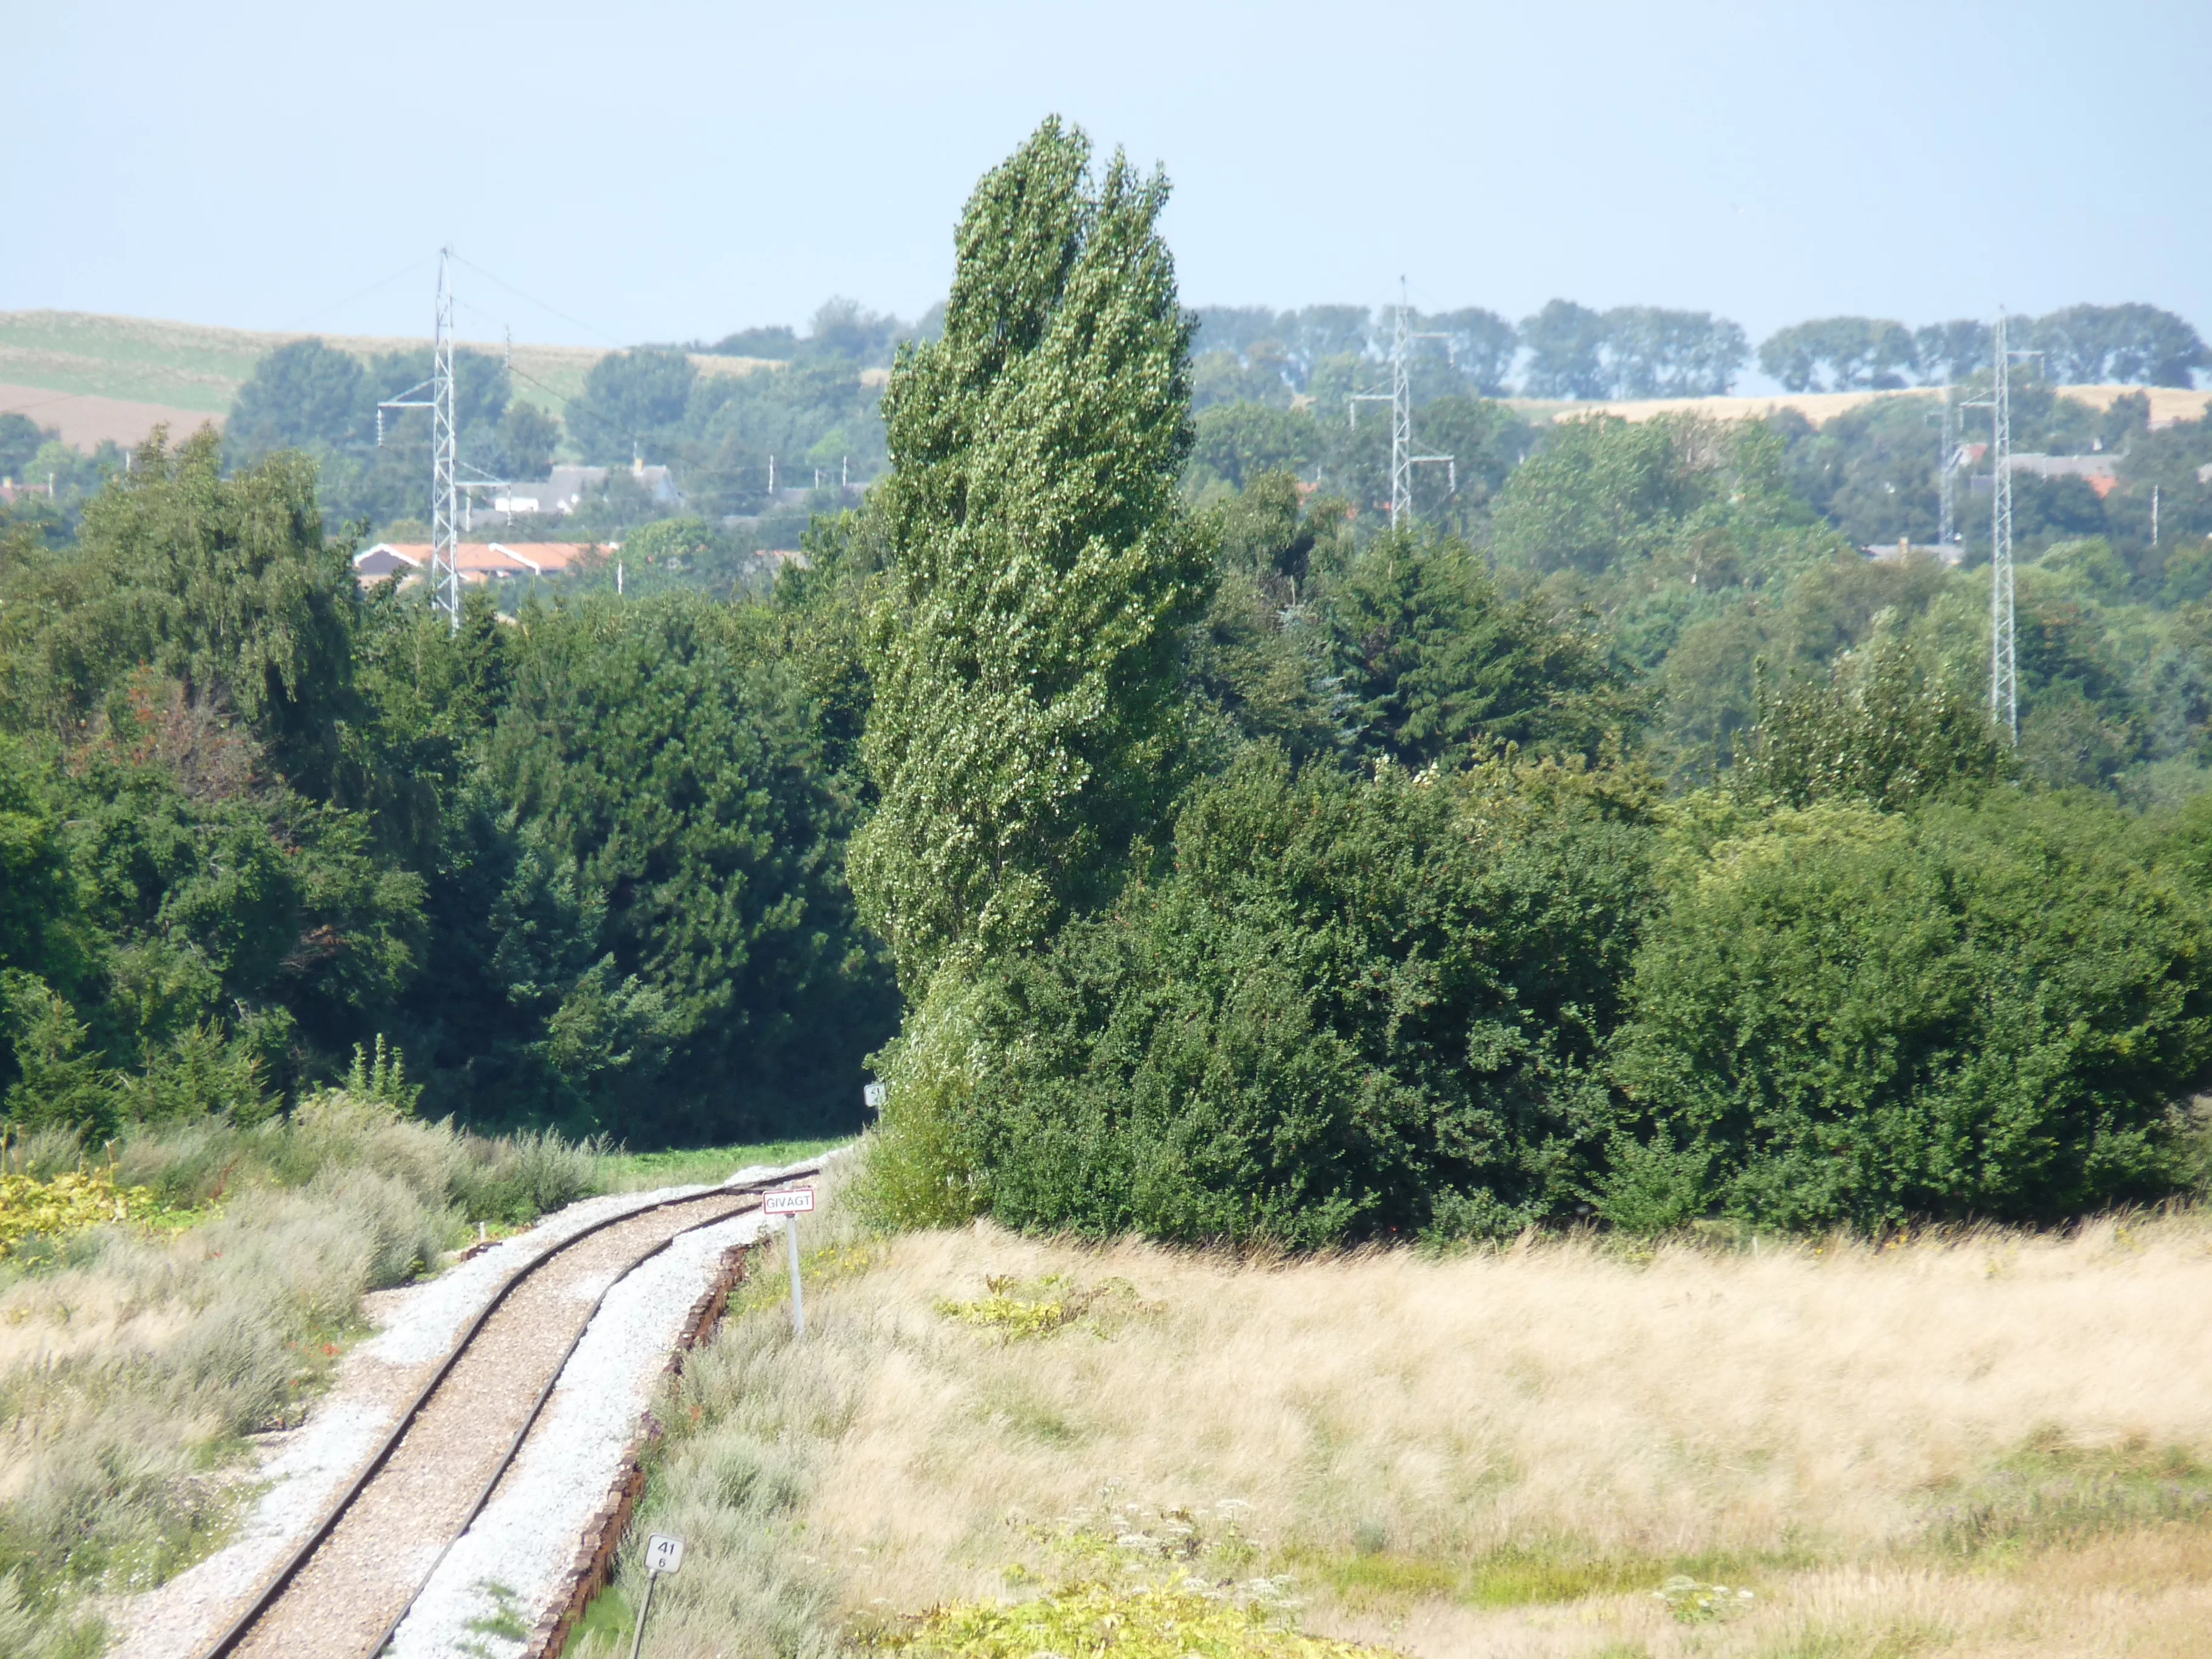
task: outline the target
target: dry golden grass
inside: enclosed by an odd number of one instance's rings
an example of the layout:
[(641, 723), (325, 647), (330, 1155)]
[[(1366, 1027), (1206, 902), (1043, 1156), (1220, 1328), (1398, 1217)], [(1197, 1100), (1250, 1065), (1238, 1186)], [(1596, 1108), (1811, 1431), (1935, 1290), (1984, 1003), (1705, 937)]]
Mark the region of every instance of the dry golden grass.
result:
[[(754, 1564), (758, 1583), (803, 1576), (807, 1608), (850, 1623), (994, 1594), (1069, 1570), (1063, 1540), (1081, 1517), (1094, 1540), (1182, 1507), (1218, 1533), (1231, 1499), (1266, 1571), (1297, 1575), (1307, 1627), (1425, 1655), (2207, 1654), (2212, 1635), (2212, 1224), (2191, 1216), (2092, 1226), (2067, 1239), (1989, 1233), (1891, 1247), (1666, 1248), (1639, 1261), (1584, 1240), (1439, 1261), (1404, 1251), (1266, 1266), (1129, 1245), (1094, 1252), (980, 1229), (890, 1240), (872, 1267), (810, 1298), (813, 1335), (795, 1349), (771, 1310), (734, 1322), (710, 1353), (693, 1401), (706, 1427), (678, 1440), (650, 1510), (712, 1530), (734, 1466), (712, 1425), (742, 1394), (750, 1444), (778, 1448), (781, 1498), (764, 1514), (795, 1540)], [(939, 1305), (1053, 1274), (1131, 1282), (1142, 1307), (1108, 1337), (1079, 1323), (1024, 1340), (951, 1317)], [(648, 1650), (704, 1656), (726, 1647), (733, 1626), (712, 1608), (713, 1549), (694, 1604), (675, 1611)], [(1755, 1591), (1723, 1620), (1686, 1624), (1652, 1593), (1673, 1573)], [(812, 1617), (790, 1605), (785, 1634)]]

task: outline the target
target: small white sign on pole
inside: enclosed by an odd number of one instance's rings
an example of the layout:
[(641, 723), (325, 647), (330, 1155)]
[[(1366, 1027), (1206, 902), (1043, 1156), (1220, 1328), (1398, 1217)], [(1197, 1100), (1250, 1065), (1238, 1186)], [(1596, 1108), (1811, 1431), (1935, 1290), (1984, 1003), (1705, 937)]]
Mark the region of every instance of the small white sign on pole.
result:
[(764, 1215), (786, 1218), (794, 1329), (796, 1336), (804, 1337), (805, 1327), (796, 1218), (814, 1212), (816, 1191), (809, 1185), (763, 1194), (763, 1208)]
[(884, 1103), (887, 1093), (887, 1085), (881, 1081), (866, 1083), (864, 1086), (864, 1105), (868, 1109), (880, 1111)]
[(645, 1593), (638, 1609), (629, 1659), (640, 1659), (643, 1634), (659, 1577), (665, 1573), (674, 1573), (681, 1565), (684, 1547), (682, 1539), (661, 1534), (650, 1534), (645, 1556), (648, 1576)]

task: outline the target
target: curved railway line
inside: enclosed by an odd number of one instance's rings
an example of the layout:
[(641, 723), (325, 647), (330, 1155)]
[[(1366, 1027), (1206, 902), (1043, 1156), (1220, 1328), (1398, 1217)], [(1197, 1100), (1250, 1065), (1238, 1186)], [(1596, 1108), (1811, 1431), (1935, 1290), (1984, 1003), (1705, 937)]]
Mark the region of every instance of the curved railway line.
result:
[(199, 1659), (368, 1659), (382, 1650), (444, 1557), (484, 1507), (530, 1435), (565, 1365), (613, 1286), (684, 1235), (759, 1208), (762, 1192), (819, 1170), (802, 1164), (765, 1179), (661, 1200), (595, 1221), (516, 1269), (476, 1314), (351, 1482)]

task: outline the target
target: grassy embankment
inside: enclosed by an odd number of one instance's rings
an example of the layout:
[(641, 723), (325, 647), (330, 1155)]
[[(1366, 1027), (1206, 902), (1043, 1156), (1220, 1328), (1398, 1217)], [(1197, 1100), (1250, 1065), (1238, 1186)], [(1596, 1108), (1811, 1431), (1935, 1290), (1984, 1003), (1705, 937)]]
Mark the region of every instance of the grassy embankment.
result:
[(640, 1155), (604, 1154), (547, 1136), (479, 1138), (331, 1094), (286, 1121), (246, 1130), (216, 1121), (143, 1130), (89, 1158), (71, 1136), (49, 1134), (9, 1143), (0, 1160), (0, 1656), (97, 1654), (103, 1637), (92, 1596), (150, 1588), (220, 1545), (237, 1512), (242, 1489), (233, 1477), (256, 1433), (295, 1425), (362, 1325), (362, 1296), (431, 1273), (482, 1225), (506, 1231), (587, 1194), (720, 1179), (744, 1164), (790, 1162), (821, 1143)]
[[(808, 1340), (791, 1341), (780, 1271), (763, 1272), (662, 1408), (669, 1425), (639, 1528), (684, 1534), (686, 1565), (657, 1595), (648, 1654), (825, 1653), (862, 1639), (993, 1659), (1092, 1652), (1106, 1636), (1129, 1659), (1294, 1650), (1292, 1628), (1417, 1654), (1881, 1659), (1920, 1654), (2198, 1654), (2212, 1650), (2212, 1218), (2198, 1212), (2098, 1222), (2062, 1237), (1986, 1231), (1884, 1244), (1697, 1239), (1644, 1249), (1585, 1237), (1443, 1258), (1402, 1251), (1277, 1262), (1126, 1246), (1096, 1251), (977, 1230), (870, 1241), (834, 1210), (811, 1226)], [(571, 1653), (611, 1652), (640, 1581), (629, 1559)]]

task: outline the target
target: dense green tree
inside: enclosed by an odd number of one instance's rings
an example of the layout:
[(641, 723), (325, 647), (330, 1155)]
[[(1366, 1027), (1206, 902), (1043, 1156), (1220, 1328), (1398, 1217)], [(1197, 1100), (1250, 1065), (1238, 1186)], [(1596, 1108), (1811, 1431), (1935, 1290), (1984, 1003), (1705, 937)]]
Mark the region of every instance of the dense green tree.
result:
[(1917, 366), (1917, 354), (1913, 335), (1899, 322), (1859, 317), (1833, 317), (1806, 322), (1779, 330), (1759, 344), (1759, 359), (1762, 370), (1793, 392), (1903, 386)]
[(32, 747), (15, 738), (0, 733), (0, 966), (27, 972), (46, 971), (74, 953), (70, 943), (58, 936), (67, 927), (76, 908), (59, 810), (53, 796), (54, 781)]
[(1964, 385), (1990, 368), (1993, 332), (1987, 323), (1976, 319), (1955, 319), (1947, 322), (1923, 325), (1913, 331), (1913, 355), (1920, 381), (1923, 385)]
[(852, 847), (853, 880), (870, 921), (894, 947), (902, 979), (917, 992), (951, 951), (1016, 950), (1038, 939), (1068, 908), (1106, 895), (1132, 840), (1146, 832), (1169, 797), (1185, 733), (1177, 629), (1202, 605), (1211, 561), (1181, 513), (1176, 485), (1190, 447), (1186, 321), (1155, 222), (1167, 198), (1164, 178), (1140, 179), (1118, 155), (1094, 180), (1085, 136), (1052, 119), (978, 186), (963, 216), (944, 339), (902, 355), (885, 399), (894, 475), (880, 487), (884, 522), (896, 562), (874, 624), (867, 761), (882, 802)]
[(972, 1200), (1010, 1224), (1186, 1240), (1262, 1239), (1308, 1247), (1415, 1232), (1496, 1237), (1571, 1203), (1605, 1112), (1588, 1072), (1629, 955), (1645, 888), (1642, 831), (1596, 809), (1570, 774), (1490, 769), (1474, 781), (1418, 782), (1396, 768), (1358, 779), (1325, 765), (1297, 771), (1260, 749), (1192, 794), (1175, 826), (1173, 874), (1130, 889), (1111, 911), (1063, 927), (1045, 952), (1007, 959), (989, 977), (973, 1103), (957, 1122), (955, 1164), (976, 1171)]
[(908, 335), (908, 327), (893, 314), (872, 313), (852, 299), (833, 296), (818, 307), (810, 324), (808, 335), (793, 355), (801, 358), (833, 358), (855, 364), (887, 365), (891, 362), (897, 342)]
[(1442, 333), (1447, 363), (1463, 379), (1468, 390), (1483, 398), (1504, 397), (1521, 343), (1518, 329), (1501, 314), (1479, 307), (1467, 307), (1444, 313), (1419, 314), (1413, 325), (1423, 333)]
[(2190, 386), (2196, 369), (2212, 365), (2212, 356), (2194, 328), (2175, 314), (2141, 302), (2113, 306), (2078, 305), (2038, 318), (2028, 330), (2030, 346), (2045, 353), (2044, 374), (2059, 384), (2094, 384), (2117, 381), (2172, 386)]
[(63, 730), (90, 719), (109, 693), (143, 663), (183, 684), (188, 700), (234, 713), (246, 723), (280, 773), (311, 794), (326, 794), (337, 782), (350, 690), (355, 582), (344, 553), (325, 540), (311, 463), (282, 453), (249, 471), (225, 478), (216, 436), (206, 430), (173, 450), (155, 441), (87, 511), (79, 554), (49, 564), (27, 592), (27, 635), (9, 643), (8, 663), (27, 714)]
[(1202, 411), (1209, 407), (1248, 405), (1288, 410), (1294, 393), (1284, 373), (1284, 359), (1279, 349), (1255, 347), (1249, 359), (1226, 351), (1210, 352), (1194, 360), (1192, 368), (1193, 407)]
[(0, 413), (0, 478), (19, 481), (32, 479), (34, 459), (45, 445), (59, 441), (58, 428), (41, 428), (27, 416), (14, 412)]
[(1529, 355), (1523, 381), (1524, 393), (1529, 397), (1594, 399), (1605, 397), (1610, 387), (1601, 355), (1607, 331), (1601, 314), (1573, 302), (1555, 299), (1520, 325), (1520, 341)]
[(878, 957), (857, 940), (838, 853), (856, 805), (821, 762), (803, 686), (782, 657), (777, 619), (762, 606), (718, 606), (694, 595), (669, 594), (640, 603), (589, 602), (532, 612), (506, 666), (513, 684), (486, 754), (483, 785), (520, 833), (507, 859), (478, 962), (511, 1009), (513, 1108), (635, 1138), (760, 1137), (852, 1114), (858, 1098), (860, 1055), (890, 1030), (889, 979)]
[(1787, 454), (1787, 474), (1792, 491), (1839, 529), (1856, 546), (1893, 544), (1903, 538), (1924, 547), (1935, 544), (1938, 532), (1941, 429), (1934, 401), (1917, 397), (1875, 400), (1815, 426), (1796, 410), (1780, 410), (1769, 422), (1783, 437)]
[(1622, 307), (1605, 313), (1603, 349), (1611, 395), (1632, 398), (1719, 396), (1726, 393), (1750, 354), (1744, 333), (1739, 325), (1708, 313), (1644, 307)]
[(1325, 501), (1307, 511), (1296, 478), (1279, 472), (1258, 475), (1243, 490), (1212, 506), (1207, 527), (1219, 551), (1219, 574), (1205, 616), (1186, 635), (1186, 674), (1206, 732), (1200, 744), (1221, 763), (1242, 744), (1272, 742), (1297, 762), (1344, 754), (1357, 735), (1349, 697), (1342, 689), (1328, 619), (1311, 597), (1324, 589), (1351, 556), (1341, 504)]
[(561, 428), (556, 419), (534, 403), (511, 402), (501, 416), (495, 429), (496, 442), (487, 461), (487, 470), (512, 481), (530, 481), (544, 477), (550, 471), (560, 441)]
[(1602, 1208), (1624, 1225), (1666, 1226), (1711, 1213), (1783, 1227), (1887, 1226), (1920, 1218), (2045, 1220), (2168, 1191), (2179, 1176), (2177, 1109), (2212, 1067), (2212, 926), (2201, 899), (2146, 866), (2117, 806), (2081, 799), (1996, 797), (1906, 817), (1836, 805), (1743, 824), (1680, 866), (1638, 951), (1628, 1018), (1613, 1061), (1626, 1109)]
[(224, 430), (232, 454), (250, 459), (278, 449), (356, 445), (373, 432), (374, 401), (362, 362), (353, 355), (311, 337), (288, 343), (263, 356), (239, 390)]
[(657, 462), (678, 441), (699, 371), (684, 353), (642, 349), (608, 354), (597, 361), (586, 376), (583, 399), (570, 416), (570, 434), (589, 460), (626, 464), (637, 456)]
[[(689, 437), (672, 452), (696, 505), (717, 514), (760, 513), (774, 505), (767, 497), (770, 457), (776, 458), (779, 489), (808, 484), (817, 466), (833, 485), (848, 475), (856, 486), (878, 477), (886, 462), (885, 432), (878, 411), (880, 388), (848, 362), (825, 358), (772, 372), (702, 377), (694, 387), (686, 421)], [(840, 490), (820, 504), (820, 511), (851, 506), (856, 498)], [(763, 544), (789, 549), (797, 544), (794, 531)]]
[(2002, 733), (1990, 722), (1985, 691), (1923, 657), (1900, 641), (1881, 641), (1861, 660), (1839, 662), (1831, 682), (1788, 684), (1776, 690), (1765, 704), (1753, 744), (1731, 775), (1732, 787), (1750, 797), (1770, 796), (1794, 808), (1824, 801), (1850, 801), (1892, 811), (1948, 793), (1976, 791), (2013, 773), (2013, 757)]
[(714, 355), (756, 358), (771, 361), (788, 361), (798, 354), (799, 342), (795, 331), (787, 325), (753, 327), (734, 331), (706, 349)]
[(1349, 720), (1364, 750), (1417, 769), (1450, 757), (1463, 764), (1509, 741), (1534, 753), (1578, 753), (1593, 757), (1608, 733), (1633, 732), (1639, 712), (1598, 637), (1553, 621), (1540, 599), (1506, 598), (1481, 560), (1457, 539), (1405, 531), (1373, 540), (1323, 592), (1320, 605)]
[(1240, 489), (1265, 472), (1300, 472), (1320, 457), (1324, 442), (1315, 422), (1306, 414), (1249, 401), (1218, 404), (1199, 413), (1191, 460), (1191, 482), (1201, 491), (1207, 483), (1219, 480)]

